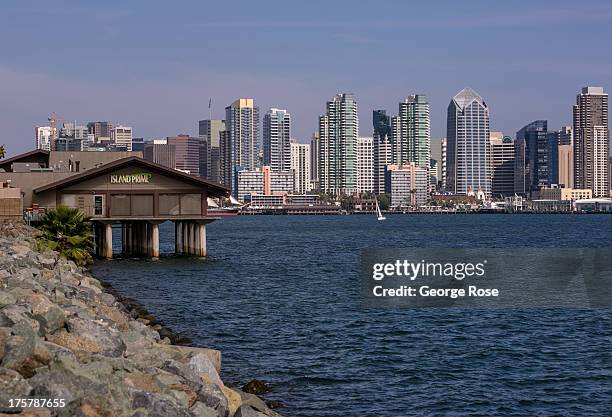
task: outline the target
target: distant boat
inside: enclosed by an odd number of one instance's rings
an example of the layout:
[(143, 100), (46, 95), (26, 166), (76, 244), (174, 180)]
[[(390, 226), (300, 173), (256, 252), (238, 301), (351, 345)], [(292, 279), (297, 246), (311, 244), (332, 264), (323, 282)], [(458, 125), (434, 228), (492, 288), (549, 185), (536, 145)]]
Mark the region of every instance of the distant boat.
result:
[(379, 204), (377, 199), (375, 199), (376, 205), (377, 216), (377, 220), (380, 221), (386, 220), (386, 217), (382, 215)]

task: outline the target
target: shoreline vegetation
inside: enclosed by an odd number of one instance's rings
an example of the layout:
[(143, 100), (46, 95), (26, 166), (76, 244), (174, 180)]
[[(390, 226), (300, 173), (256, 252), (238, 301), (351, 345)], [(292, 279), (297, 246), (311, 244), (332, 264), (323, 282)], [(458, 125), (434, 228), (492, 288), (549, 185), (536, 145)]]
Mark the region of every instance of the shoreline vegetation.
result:
[[(41, 247), (35, 238), (37, 231), (19, 221), (0, 220), (0, 415), (40, 416), (123, 417), (280, 417), (265, 401), (250, 392), (264, 393), (267, 387), (260, 381), (252, 380), (242, 389), (226, 386), (219, 375), (221, 367), (221, 351), (191, 345), (191, 339), (175, 333), (152, 315), (137, 301), (123, 296), (110, 286), (95, 279), (88, 271), (62, 258), (54, 251)], [(278, 402), (270, 401), (270, 406), (279, 406)]]

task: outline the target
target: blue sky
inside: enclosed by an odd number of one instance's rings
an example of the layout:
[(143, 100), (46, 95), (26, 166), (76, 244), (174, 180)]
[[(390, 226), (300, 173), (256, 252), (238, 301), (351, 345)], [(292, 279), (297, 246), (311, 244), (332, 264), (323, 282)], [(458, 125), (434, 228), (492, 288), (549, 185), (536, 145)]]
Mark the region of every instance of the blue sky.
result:
[(548, 119), (551, 129), (571, 123), (571, 106), (582, 85), (602, 85), (608, 92), (612, 87), (612, 1), (375, 1), (215, 1), (156, 1), (36, 2), (3, 0), (0, 6), (0, 124), (9, 155), (32, 149), (34, 126), (44, 124), (52, 111), (71, 121), (109, 120), (131, 125), (136, 136), (163, 137), (180, 133), (197, 134), (197, 120), (208, 117), (208, 99), (213, 100), (213, 117), (223, 117), (224, 107), (238, 97), (254, 97), (263, 112), (271, 107), (287, 108), (293, 115), (293, 136), (304, 142), (317, 127), (317, 116), (324, 111), (325, 102), (338, 92), (354, 92), (359, 103), (361, 135), (371, 136), (371, 109), (382, 108), (396, 115), (398, 102), (411, 93), (427, 94), (431, 105), (432, 137), (445, 136), (446, 108), (452, 96), (468, 85), (483, 95), (491, 109), (491, 128), (513, 135), (520, 127), (535, 119)]

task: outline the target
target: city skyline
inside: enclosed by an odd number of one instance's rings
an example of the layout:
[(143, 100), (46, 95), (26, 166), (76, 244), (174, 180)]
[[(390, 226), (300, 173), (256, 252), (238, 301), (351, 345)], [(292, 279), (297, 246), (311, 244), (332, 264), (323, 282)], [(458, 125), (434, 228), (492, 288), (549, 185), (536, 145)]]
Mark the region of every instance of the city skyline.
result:
[[(525, 7), (472, 1), (459, 7), (449, 1), (434, 9), (428, 5), (389, 3), (389, 7), (372, 8), (361, 4), (348, 9), (341, 4), (329, 6), (324, 17), (313, 3), (293, 5), (290, 11), (244, 3), (229, 20), (221, 5), (193, 5), (192, 10), (167, 10), (153, 4), (146, 8), (120, 4), (74, 5), (63, 11), (71, 15), (71, 25), (52, 24), (59, 18), (58, 8), (13, 2), (2, 6), (7, 22), (0, 30), (4, 37), (16, 40), (0, 46), (3, 55), (12, 58), (0, 64), (0, 123), (4, 128), (8, 154), (16, 154), (28, 149), (33, 126), (42, 125), (53, 111), (69, 120), (112, 120), (132, 126), (135, 136), (148, 138), (175, 136), (180, 133), (198, 136), (196, 121), (208, 118), (208, 101), (212, 98), (211, 117), (223, 120), (225, 107), (236, 97), (254, 97), (261, 109), (284, 108), (291, 112), (294, 137), (306, 144), (317, 127), (317, 117), (325, 112), (324, 102), (337, 92), (352, 92), (359, 102), (360, 135), (371, 136), (371, 110), (384, 109), (393, 114), (398, 102), (410, 94), (426, 94), (430, 104), (432, 137), (444, 137), (447, 99), (467, 85), (486, 97), (491, 107), (491, 130), (512, 134), (530, 120), (544, 119), (555, 129), (573, 122), (566, 109), (575, 103), (575, 91), (583, 85), (597, 85), (609, 91), (612, 84), (612, 57), (604, 55), (595, 63), (576, 61), (554, 63), (570, 51), (579, 49), (584, 56), (599, 55), (601, 42), (585, 42), (589, 39), (605, 39), (612, 30), (606, 23), (612, 20), (612, 5), (599, 1), (576, 3), (547, 1)], [(235, 60), (206, 59), (237, 46), (236, 54), (246, 53), (250, 66), (237, 66)], [(94, 62), (83, 71), (82, 59), (90, 49), (119, 59)], [(349, 70), (344, 64), (349, 56), (365, 49), (372, 51), (372, 60), (362, 54)], [(474, 35), (471, 45), (448, 45), (448, 39)], [(400, 57), (396, 66), (378, 66), (385, 53)], [(286, 60), (270, 59), (278, 53), (275, 41), (281, 35)], [(422, 45), (406, 47), (403, 41), (417, 35)], [(318, 54), (327, 64), (321, 67), (305, 49)], [(517, 60), (516, 56), (538, 55), (538, 62)], [(406, 68), (404, 55), (421, 64)], [(180, 27), (165, 24), (167, 19), (181, 20)], [(405, 20), (396, 20), (395, 15), (411, 16)], [(79, 57), (79, 66), (69, 57)], [(241, 46), (245, 38), (254, 42)]]

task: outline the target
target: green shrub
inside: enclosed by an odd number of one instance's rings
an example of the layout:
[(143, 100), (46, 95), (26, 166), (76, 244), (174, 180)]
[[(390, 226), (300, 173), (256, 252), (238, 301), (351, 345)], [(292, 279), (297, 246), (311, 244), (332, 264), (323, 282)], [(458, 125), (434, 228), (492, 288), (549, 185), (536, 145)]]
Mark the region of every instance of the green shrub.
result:
[(73, 261), (80, 266), (86, 265), (92, 262), (93, 240), (92, 226), (90, 222), (83, 211), (77, 208), (71, 208), (63, 206), (59, 206), (58, 208), (48, 211), (39, 228), (41, 233), (38, 239), (41, 244), (53, 250), (58, 252), (61, 257)]

